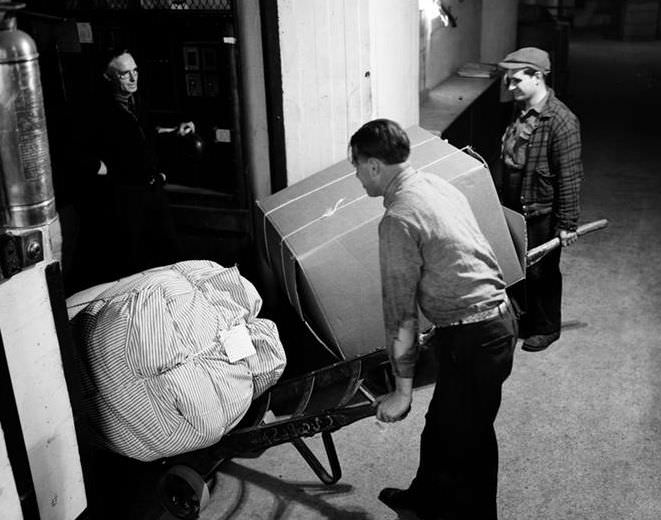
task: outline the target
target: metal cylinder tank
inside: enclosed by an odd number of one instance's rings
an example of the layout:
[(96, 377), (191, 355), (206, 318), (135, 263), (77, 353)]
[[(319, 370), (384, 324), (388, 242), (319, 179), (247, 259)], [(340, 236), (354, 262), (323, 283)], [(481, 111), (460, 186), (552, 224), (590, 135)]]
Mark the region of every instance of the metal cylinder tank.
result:
[(36, 45), (30, 36), (16, 28), (15, 17), (8, 17), (0, 20), (0, 228), (20, 228), (44, 225), (53, 220), (56, 214), (47, 131)]

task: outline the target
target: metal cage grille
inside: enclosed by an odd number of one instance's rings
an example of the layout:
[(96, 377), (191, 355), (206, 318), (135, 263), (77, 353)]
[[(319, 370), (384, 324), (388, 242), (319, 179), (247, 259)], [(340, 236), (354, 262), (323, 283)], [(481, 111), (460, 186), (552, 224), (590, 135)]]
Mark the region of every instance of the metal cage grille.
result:
[(84, 9), (91, 8), (96, 9), (129, 10), (141, 9), (148, 10), (231, 10), (231, 6), (232, 0), (68, 0), (67, 5), (67, 9)]

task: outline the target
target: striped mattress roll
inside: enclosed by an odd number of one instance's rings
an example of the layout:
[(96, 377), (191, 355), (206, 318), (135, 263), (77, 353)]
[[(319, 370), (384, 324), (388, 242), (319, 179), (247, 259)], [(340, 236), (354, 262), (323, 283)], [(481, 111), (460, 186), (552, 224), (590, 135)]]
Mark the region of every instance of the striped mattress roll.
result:
[(107, 288), (72, 319), (76, 339), (87, 421), (94, 440), (114, 452), (144, 461), (149, 461), (206, 447), (218, 441), (240, 421), (254, 399), (277, 381), (285, 368), (286, 358), (275, 323), (257, 317), (261, 307), (261, 298), (252, 284), (240, 275), (236, 267), (226, 268), (209, 261), (189, 261), (149, 270), (118, 281)]

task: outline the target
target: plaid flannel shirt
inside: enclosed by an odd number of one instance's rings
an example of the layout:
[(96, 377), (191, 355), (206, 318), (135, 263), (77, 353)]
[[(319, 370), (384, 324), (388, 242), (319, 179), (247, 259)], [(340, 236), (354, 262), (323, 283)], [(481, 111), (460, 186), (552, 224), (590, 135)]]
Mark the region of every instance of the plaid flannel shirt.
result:
[(526, 163), (524, 168), (521, 192), (521, 204), (527, 206), (531, 204), (550, 204), (555, 218), (555, 230), (576, 231), (580, 210), (579, 200), (581, 183), (583, 178), (583, 169), (581, 157), (580, 125), (576, 116), (555, 95), (549, 88), (549, 96), (539, 116), (539, 121), (529, 140)]

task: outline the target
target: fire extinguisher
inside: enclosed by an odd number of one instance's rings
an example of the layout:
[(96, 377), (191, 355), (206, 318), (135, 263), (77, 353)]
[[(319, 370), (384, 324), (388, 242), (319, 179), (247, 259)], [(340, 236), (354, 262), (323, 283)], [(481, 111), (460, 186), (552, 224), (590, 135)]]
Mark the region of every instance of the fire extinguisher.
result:
[(57, 255), (60, 241), (59, 230), (51, 172), (51, 166), (37, 50), (35, 43), (29, 35), (17, 29), (13, 12), (24, 7), (22, 3), (0, 0), (0, 270), (0, 279), (7, 278), (27, 266), (37, 262), (52, 254)]

